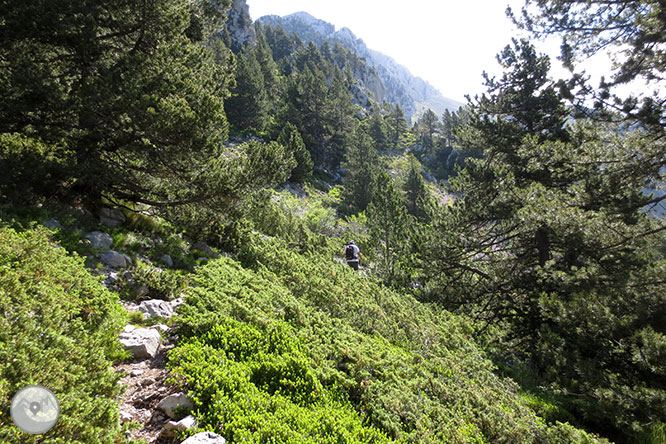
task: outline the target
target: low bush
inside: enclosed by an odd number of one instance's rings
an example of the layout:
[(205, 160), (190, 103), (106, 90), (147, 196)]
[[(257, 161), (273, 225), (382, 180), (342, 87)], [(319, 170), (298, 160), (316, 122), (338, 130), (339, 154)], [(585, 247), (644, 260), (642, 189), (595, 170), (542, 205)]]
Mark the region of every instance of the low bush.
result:
[[(346, 425), (358, 423), (376, 429), (396, 442), (507, 443), (529, 443), (562, 441), (563, 437), (575, 437), (571, 442), (605, 442), (565, 424), (549, 426), (531, 410), (512, 381), (498, 377), (484, 353), (470, 339), (471, 328), (461, 319), (388, 289), (321, 254), (297, 254), (275, 239), (255, 239), (249, 246), (255, 267), (253, 271), (228, 258), (216, 259), (196, 272), (177, 320), (182, 337), (192, 338), (171, 355), (174, 371), (198, 402), (206, 427), (228, 433), (231, 442), (322, 442), (323, 438), (305, 431), (315, 428), (272, 413), (280, 411), (295, 412), (296, 406), (311, 405), (313, 389), (334, 393), (342, 391), (341, 406), (336, 415)], [(238, 434), (229, 428), (229, 421), (255, 433)], [(351, 442), (343, 432), (336, 426), (338, 442)], [(245, 394), (240, 401), (233, 396), (234, 391)], [(277, 344), (288, 343), (288, 354)], [(320, 421), (314, 413), (303, 418)]]
[[(49, 231), (44, 227), (19, 233), (9, 228), (0, 228), (0, 345), (0, 442), (8, 443), (66, 442), (70, 443), (111, 444), (125, 442), (119, 424), (116, 398), (121, 389), (118, 383), (119, 377), (109, 369), (113, 360), (126, 357), (117, 340), (117, 333), (122, 328), (124, 316), (116, 295), (109, 292), (84, 267), (81, 258), (69, 256), (66, 251), (49, 240)], [(42, 436), (25, 434), (15, 427), (8, 414), (12, 397), (21, 387), (37, 383), (51, 389), (60, 402), (60, 417), (54, 428)]]

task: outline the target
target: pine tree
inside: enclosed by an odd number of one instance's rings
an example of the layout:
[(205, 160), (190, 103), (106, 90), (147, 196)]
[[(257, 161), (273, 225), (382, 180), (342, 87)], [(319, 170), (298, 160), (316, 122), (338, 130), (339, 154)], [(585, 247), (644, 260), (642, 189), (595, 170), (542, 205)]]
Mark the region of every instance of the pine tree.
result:
[(409, 236), (409, 228), (412, 223), (400, 193), (396, 188), (393, 180), (387, 172), (383, 171), (377, 175), (374, 194), (367, 210), (368, 222), (371, 234), (380, 247), (380, 258), (378, 268), (378, 273), (388, 284), (403, 285), (408, 276), (404, 269), (408, 266)]
[(302, 183), (312, 175), (313, 165), (312, 159), (296, 127), (290, 123), (287, 123), (278, 137), (277, 142), (284, 146), (288, 152), (292, 154), (297, 164), (292, 171), (289, 180), (291, 182)]
[(347, 175), (344, 182), (344, 189), (343, 198), (353, 211), (358, 212), (365, 210), (372, 198), (376, 185), (376, 179), (379, 163), (379, 158), (370, 138), (366, 133), (359, 129), (357, 129), (348, 146), (342, 166), (347, 170)]
[[(579, 393), (574, 407), (599, 428), (627, 434), (635, 424), (665, 420), (666, 392), (656, 381), (666, 368), (657, 363), (662, 353), (643, 353), (651, 368), (633, 361), (632, 350), (660, 342), (652, 333), (663, 325), (647, 312), (666, 312), (663, 280), (657, 276), (666, 270), (657, 260), (654, 235), (666, 229), (638, 211), (651, 200), (640, 192), (647, 178), (658, 175), (659, 162), (645, 162), (664, 150), (663, 142), (646, 146), (644, 130), (582, 122), (569, 128), (565, 127), (566, 115), (561, 98), (547, 78), (548, 64), (544, 56), (537, 56), (526, 42), (516, 42), (499, 57), (508, 69), (499, 81), (489, 81), (489, 93), (472, 104), (472, 117), (465, 131), (465, 142), (485, 147), (482, 159), (473, 159), (453, 182), (462, 197), (438, 216), (425, 260), (431, 284), (447, 307), (469, 313), (484, 325), (502, 326), (505, 333), (496, 346), (502, 350), (513, 349), (524, 355), (545, 379), (544, 384), (556, 384), (563, 392)], [(646, 406), (629, 406), (639, 397)], [(602, 393), (618, 393), (612, 400)]]
[(421, 140), (423, 144), (427, 148), (432, 148), (434, 145), (434, 135), (437, 129), (439, 121), (437, 116), (431, 109), (427, 109), (421, 117), (419, 121), (419, 127), (421, 135)]
[(431, 198), (430, 193), (423, 178), (421, 171), (421, 165), (415, 157), (411, 155), (409, 157), (409, 170), (407, 174), (407, 178), (403, 186), (403, 190), (405, 194), (406, 207), (409, 214), (413, 216), (420, 222), (427, 222), (429, 217), (428, 209), (431, 205)]
[(386, 126), (383, 117), (379, 108), (376, 105), (372, 110), (372, 114), (369, 120), (368, 127), (368, 133), (372, 138), (376, 148), (380, 151), (386, 148), (388, 144), (388, 139), (387, 135)]
[(256, 43), (253, 49), (254, 54), (261, 71), (263, 78), (264, 93), (266, 98), (267, 108), (270, 114), (277, 111), (278, 104), (281, 94), (281, 80), (279, 76), (278, 67), (273, 58), (272, 50), (267, 42), (263, 27), (258, 21), (256, 24), (255, 22)]
[(267, 93), (261, 68), (255, 56), (255, 51), (251, 50), (237, 56), (237, 61), (235, 73), (236, 83), (231, 96), (226, 102), (225, 107), (229, 121), (233, 125), (240, 130), (252, 130), (261, 132), (266, 127), (268, 112)]
[(388, 130), (390, 141), (394, 147), (398, 147), (400, 143), (401, 137), (404, 133), (408, 131), (408, 127), (407, 122), (405, 118), (404, 113), (398, 104), (396, 104), (389, 114), (387, 119), (388, 123)]

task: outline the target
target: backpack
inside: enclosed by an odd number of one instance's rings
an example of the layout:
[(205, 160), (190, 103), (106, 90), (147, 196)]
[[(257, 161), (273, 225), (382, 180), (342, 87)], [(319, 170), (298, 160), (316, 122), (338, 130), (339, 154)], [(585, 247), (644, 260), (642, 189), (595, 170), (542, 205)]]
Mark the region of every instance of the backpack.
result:
[(345, 250), (345, 256), (347, 260), (354, 260), (355, 258), (355, 250), (353, 246), (352, 245), (348, 245)]

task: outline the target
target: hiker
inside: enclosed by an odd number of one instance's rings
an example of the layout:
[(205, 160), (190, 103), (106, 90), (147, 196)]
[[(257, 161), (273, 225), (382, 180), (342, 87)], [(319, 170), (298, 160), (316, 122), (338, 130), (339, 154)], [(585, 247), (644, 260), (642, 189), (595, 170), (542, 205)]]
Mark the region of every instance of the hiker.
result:
[(359, 265), (361, 258), (360, 250), (353, 240), (351, 240), (346, 247), (344, 252), (344, 256), (348, 265), (352, 267), (355, 271), (359, 269)]

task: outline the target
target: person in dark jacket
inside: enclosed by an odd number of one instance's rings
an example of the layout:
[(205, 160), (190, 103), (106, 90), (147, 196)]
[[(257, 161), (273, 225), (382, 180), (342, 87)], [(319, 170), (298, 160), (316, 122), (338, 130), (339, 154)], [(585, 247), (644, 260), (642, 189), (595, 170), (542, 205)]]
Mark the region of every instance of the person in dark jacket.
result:
[(345, 248), (344, 252), (344, 256), (347, 263), (350, 266), (355, 270), (358, 270), (361, 258), (360, 250), (352, 239)]

